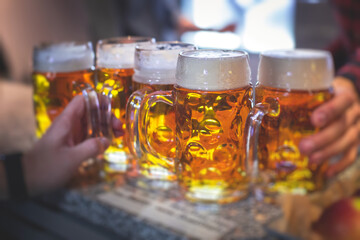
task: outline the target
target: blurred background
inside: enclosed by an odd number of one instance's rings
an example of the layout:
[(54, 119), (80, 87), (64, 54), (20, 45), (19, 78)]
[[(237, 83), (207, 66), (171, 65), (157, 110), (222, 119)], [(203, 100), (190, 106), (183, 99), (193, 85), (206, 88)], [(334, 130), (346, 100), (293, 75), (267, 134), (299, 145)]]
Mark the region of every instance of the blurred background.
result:
[(0, 0), (0, 77), (4, 80), (31, 84), (32, 59), (32, 50), (35, 45), (42, 42), (57, 41), (79, 41), (90, 40), (95, 45), (98, 39), (128, 35), (152, 36), (159, 40), (179, 40), (197, 45), (204, 48), (244, 49), (250, 53), (253, 80), (256, 75), (259, 51), (283, 48), (325, 48), (336, 36), (338, 31), (330, 4), (325, 0), (173, 0), (60, 0)]

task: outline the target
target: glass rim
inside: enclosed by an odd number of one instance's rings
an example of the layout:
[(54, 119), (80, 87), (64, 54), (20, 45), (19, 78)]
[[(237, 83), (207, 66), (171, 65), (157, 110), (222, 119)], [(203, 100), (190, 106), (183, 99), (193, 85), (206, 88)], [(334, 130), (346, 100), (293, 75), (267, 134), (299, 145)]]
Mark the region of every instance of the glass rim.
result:
[(107, 38), (98, 40), (97, 44), (98, 46), (109, 45), (123, 45), (149, 42), (150, 43), (155, 43), (155, 38), (151, 37), (138, 36), (134, 36), (128, 35), (130, 36), (124, 36)]
[(87, 46), (91, 48), (92, 48), (92, 42), (90, 41), (45, 41), (37, 44), (33, 47), (35, 51), (38, 50), (46, 49), (53, 46), (58, 46), (62, 45), (67, 46)]
[(293, 60), (300, 59), (298, 60), (315, 59), (320, 59), (324, 58), (325, 59), (331, 57), (331, 53), (329, 51), (320, 49), (300, 48), (295, 48), (293, 49), (277, 49), (264, 51), (259, 54), (260, 57), (266, 57), (276, 59)]
[[(200, 59), (212, 59), (217, 60), (215, 59), (241, 58), (245, 58), (243, 57), (249, 58), (249, 55), (246, 51), (242, 50), (238, 50), (218, 49), (197, 49), (195, 50), (184, 51), (180, 53), (179, 52), (179, 57), (187, 58)], [(210, 52), (219, 53), (230, 54), (228, 55), (206, 56), (199, 56), (198, 53), (207, 53), (205, 52), (211, 53)]]
[(187, 43), (179, 41), (158, 41), (160, 42), (155, 42), (150, 44), (144, 45), (138, 45), (135, 47), (136, 51), (166, 51), (164, 50), (171, 51), (178, 51), (179, 49), (180, 48), (175, 49), (160, 49), (156, 48), (157, 46), (166, 45), (172, 45), (181, 47), (181, 49), (187, 50), (185, 49), (187, 48), (193, 50), (194, 50), (198, 49), (196, 45), (195, 44)]

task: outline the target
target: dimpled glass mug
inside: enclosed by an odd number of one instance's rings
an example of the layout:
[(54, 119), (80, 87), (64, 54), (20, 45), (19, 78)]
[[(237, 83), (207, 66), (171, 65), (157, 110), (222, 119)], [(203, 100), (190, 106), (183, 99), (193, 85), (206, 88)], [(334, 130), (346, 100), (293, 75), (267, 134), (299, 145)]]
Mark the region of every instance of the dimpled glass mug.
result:
[(33, 57), (33, 67), (34, 71), (32, 75), (33, 79), (34, 94), (33, 95), (36, 124), (36, 134), (37, 138), (41, 138), (54, 120), (63, 110), (72, 99), (76, 95), (80, 94), (84, 91), (91, 91), (94, 87), (94, 54), (91, 42), (58, 42), (56, 43), (48, 43), (39, 45), (34, 48)]
[(311, 124), (311, 115), (317, 107), (331, 99), (333, 95), (331, 85), (333, 77), (333, 62), (329, 52), (317, 50), (295, 49), (297, 50), (278, 50), (263, 52), (260, 57), (258, 76), (258, 82), (255, 89), (255, 106), (252, 110), (247, 121), (246, 131), (247, 157), (249, 162), (253, 163), (252, 170), (259, 190), (263, 191), (270, 196), (279, 193), (298, 193), (302, 194), (320, 189), (324, 186), (324, 173), (328, 165), (327, 162), (318, 165), (309, 163), (308, 157), (300, 153), (298, 146), (301, 139), (320, 131)]
[[(247, 53), (240, 51), (214, 50), (193, 50), (179, 53), (176, 74), (176, 82), (173, 91), (162, 91), (151, 93), (145, 97), (140, 108), (140, 119), (139, 123), (145, 137), (150, 126), (146, 120), (149, 113), (149, 107), (159, 101), (173, 106), (175, 113), (175, 126), (176, 146), (175, 169), (181, 189), (186, 199), (195, 202), (220, 203), (227, 203), (236, 201), (247, 196), (248, 188), (248, 178), (245, 159), (245, 150), (243, 142), (243, 133), (246, 118), (250, 111), (251, 107), (252, 89), (250, 85), (250, 71)], [(157, 154), (148, 138), (147, 145), (150, 151)]]
[[(133, 76), (133, 86), (134, 92), (130, 97), (127, 105), (126, 120), (128, 135), (128, 145), (131, 152), (137, 158), (138, 168), (139, 172), (143, 178), (143, 185), (147, 182), (146, 186), (153, 187), (167, 186), (171, 184), (165, 182), (176, 180), (174, 169), (174, 163), (173, 159), (176, 153), (176, 147), (174, 135), (175, 131), (175, 114), (172, 107), (163, 103), (158, 103), (151, 107), (148, 120), (150, 128), (147, 132), (147, 136), (139, 135), (140, 131), (138, 121), (140, 103), (146, 95), (152, 92), (162, 90), (172, 90), (175, 83), (175, 76), (177, 60), (179, 52), (187, 50), (193, 50), (197, 48), (194, 45), (180, 42), (159, 42), (149, 45), (137, 46), (135, 52), (135, 72)], [(149, 138), (157, 154), (155, 156), (148, 152), (146, 148), (146, 144), (143, 144), (145, 138)]]
[[(122, 124), (122, 129), (127, 136), (127, 131), (125, 121), (126, 104), (132, 92), (132, 77), (134, 73), (134, 59), (135, 47), (138, 45), (147, 45), (155, 42), (155, 39), (149, 37), (127, 36), (98, 40), (96, 54), (97, 52), (96, 70), (97, 76), (96, 89), (99, 94), (99, 98), (101, 106), (108, 109), (108, 118), (106, 124), (110, 127), (111, 115), (120, 120)], [(115, 137), (110, 128), (106, 134), (112, 137), (112, 142), (110, 146), (105, 152), (104, 157), (105, 161), (104, 170), (107, 176), (108, 176), (126, 171), (131, 163), (131, 156), (128, 149), (125, 136), (121, 136)]]

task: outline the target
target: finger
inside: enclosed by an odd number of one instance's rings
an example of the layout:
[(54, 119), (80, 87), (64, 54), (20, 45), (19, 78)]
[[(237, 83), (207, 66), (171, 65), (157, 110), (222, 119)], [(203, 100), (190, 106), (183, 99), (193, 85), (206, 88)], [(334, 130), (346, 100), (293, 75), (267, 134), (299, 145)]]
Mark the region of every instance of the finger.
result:
[(316, 152), (315, 152), (309, 156), (310, 162), (315, 163), (320, 163), (330, 158), (331, 157), (346, 151), (349, 147), (358, 142), (358, 130), (356, 125), (354, 125), (348, 129), (345, 135), (328, 146)]
[(51, 136), (51, 138), (60, 142), (64, 140), (64, 139), (71, 131), (74, 123), (77, 120), (81, 119), (85, 109), (85, 104), (83, 96), (77, 96), (73, 98), (73, 99), (67, 106), (64, 110), (55, 120), (51, 126), (49, 130), (49, 136)]
[(73, 161), (77, 162), (75, 163), (80, 163), (85, 160), (94, 157), (102, 153), (108, 148), (109, 144), (110, 144), (108, 139), (104, 138), (90, 138), (79, 144), (74, 147), (71, 148), (70, 153)]
[[(332, 144), (330, 143), (336, 141), (346, 132), (346, 130), (356, 123), (360, 117), (360, 111), (359, 104), (355, 103), (342, 115), (342, 117), (334, 121), (330, 125), (325, 127), (318, 133), (312, 136), (308, 137), (304, 139), (300, 142), (299, 147), (300, 151), (304, 154), (309, 155), (325, 146)], [(360, 132), (359, 129), (358, 133)]]
[(330, 166), (327, 171), (326, 174), (327, 177), (330, 178), (334, 176), (352, 164), (356, 160), (358, 152), (358, 147), (359, 147), (358, 143), (355, 143), (344, 155), (339, 162), (336, 163)]
[(125, 132), (124, 131), (122, 122), (117, 118), (113, 115), (111, 121), (111, 125), (113, 126), (111, 126), (115, 137), (119, 137), (124, 135)]
[(343, 135), (347, 127), (346, 122), (345, 116), (344, 116), (339, 119), (335, 121), (330, 125), (323, 129), (319, 132), (311, 136), (305, 138), (301, 140), (299, 144), (299, 148), (302, 154), (309, 155), (311, 154), (315, 151), (324, 147), (335, 141), (342, 135)]
[(314, 126), (319, 127), (323, 127), (327, 125), (329, 123), (333, 121), (343, 115), (346, 110), (356, 101), (356, 98), (351, 94), (341, 94), (336, 96), (331, 100), (330, 101), (325, 103), (319, 107), (315, 110), (311, 117), (311, 120)]

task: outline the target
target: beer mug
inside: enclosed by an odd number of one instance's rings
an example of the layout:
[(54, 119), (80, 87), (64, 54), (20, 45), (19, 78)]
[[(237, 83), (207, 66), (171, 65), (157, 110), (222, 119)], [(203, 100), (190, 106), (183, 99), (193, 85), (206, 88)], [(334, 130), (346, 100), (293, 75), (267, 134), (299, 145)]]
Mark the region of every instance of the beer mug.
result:
[[(133, 76), (133, 87), (134, 91), (129, 99), (127, 107), (126, 120), (129, 139), (128, 144), (131, 152), (136, 156), (140, 173), (147, 178), (158, 180), (175, 180), (176, 178), (174, 171), (174, 158), (176, 153), (175, 134), (175, 124), (174, 111), (171, 106), (160, 102), (151, 107), (148, 117), (149, 125), (148, 135), (140, 137), (138, 126), (138, 112), (142, 99), (149, 93), (162, 90), (172, 90), (175, 83), (175, 77), (176, 65), (179, 52), (186, 50), (193, 50), (197, 48), (194, 45), (180, 42), (157, 42), (156, 44), (140, 46), (137, 46), (135, 52), (135, 72)], [(157, 154), (155, 156), (148, 152), (145, 145), (140, 143), (141, 138), (143, 143), (146, 137), (149, 137)]]
[[(36, 136), (39, 138), (44, 134), (53, 121), (63, 110), (75, 95), (82, 93), (86, 95), (91, 92), (94, 87), (94, 82), (93, 78), (94, 72), (94, 55), (91, 42), (61, 42), (57, 43), (43, 44), (35, 47), (33, 54), (33, 82), (34, 92), (33, 97), (36, 122)], [(88, 98), (91, 100), (96, 100), (96, 98)]]
[(250, 82), (250, 72), (248, 54), (241, 51), (213, 50), (193, 50), (179, 53), (176, 74), (176, 83), (172, 91), (163, 91), (151, 93), (145, 97), (140, 108), (140, 129), (144, 132), (139, 135), (147, 136), (146, 141), (149, 150), (156, 154), (154, 145), (149, 134), (149, 123), (147, 116), (151, 107), (154, 103), (161, 102), (169, 104), (175, 110), (176, 141), (175, 171), (182, 191), (186, 199), (195, 202), (224, 203), (233, 202), (247, 196), (248, 180), (243, 135), (246, 118), (251, 109), (252, 89)]
[[(128, 99), (132, 92), (132, 76), (134, 72), (134, 54), (136, 45), (140, 45), (153, 43), (155, 40), (149, 37), (137, 37), (130, 36), (126, 37), (120, 37), (101, 40), (97, 43), (97, 60), (96, 64), (97, 72), (97, 78), (96, 89), (99, 94), (99, 98), (101, 106), (109, 108), (110, 113), (106, 125), (110, 126), (110, 114), (120, 120), (122, 124), (123, 130), (127, 135), (125, 119), (125, 110)], [(110, 130), (107, 135), (112, 136), (112, 143), (109, 148), (105, 151), (104, 158), (106, 162), (105, 167), (105, 172), (125, 172), (128, 166), (130, 157), (127, 145), (124, 136), (114, 137)]]
[(333, 94), (331, 86), (333, 77), (333, 62), (329, 52), (317, 50), (296, 49), (298, 50), (286, 50), (268, 51), (260, 54), (260, 59), (258, 73), (258, 81), (255, 91), (255, 106), (252, 110), (247, 121), (246, 131), (247, 157), (248, 161), (254, 163), (252, 170), (259, 190), (263, 191), (270, 196), (279, 193), (305, 193), (314, 191), (322, 188), (324, 184), (324, 173), (329, 163), (317, 164), (310, 164), (308, 157), (300, 153), (298, 146), (301, 139), (315, 133), (319, 130), (312, 125), (310, 117), (314, 110), (322, 104), (332, 98)]

